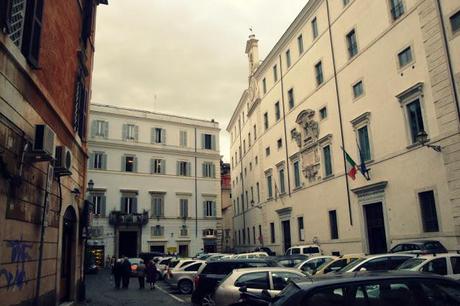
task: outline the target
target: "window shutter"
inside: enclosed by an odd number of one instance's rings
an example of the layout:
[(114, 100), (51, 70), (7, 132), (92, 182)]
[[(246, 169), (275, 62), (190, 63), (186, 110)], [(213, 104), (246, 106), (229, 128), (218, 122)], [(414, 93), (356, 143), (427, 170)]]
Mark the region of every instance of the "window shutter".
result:
[(204, 149), (205, 147), (205, 134), (201, 134), (201, 144), (202, 144), (201, 148)]
[(82, 40), (86, 47), (87, 40), (90, 38), (92, 30), (93, 18), (93, 1), (86, 1), (84, 7), (84, 14), (82, 30), (81, 35)]
[(189, 162), (186, 163), (187, 167), (186, 170), (186, 174), (187, 176), (191, 176), (191, 163)]
[(120, 211), (125, 213), (126, 212), (124, 204), (125, 200), (125, 197), (123, 196), (121, 197), (120, 206)]
[(211, 167), (211, 174), (212, 178), (215, 178), (216, 177), (215, 168), (215, 164), (212, 164)]
[(102, 156), (102, 168), (103, 170), (107, 170), (107, 154), (103, 153)]
[(161, 136), (162, 144), (166, 144), (166, 131), (165, 129), (161, 129)]
[(127, 139), (127, 132), (128, 126), (127, 124), (123, 124), (122, 133), (122, 139), (125, 140)]
[(94, 169), (94, 152), (91, 152), (89, 155), (89, 167), (87, 168), (91, 169)]
[(213, 135), (211, 137), (211, 146), (212, 150), (216, 150), (216, 137), (217, 136)]
[(91, 124), (91, 137), (94, 137), (96, 135), (97, 131), (97, 120), (93, 120)]
[(135, 157), (133, 159), (133, 172), (137, 172), (137, 169), (138, 159), (139, 158)]
[(155, 159), (152, 158), (151, 161), (150, 165), (151, 163), (151, 174), (154, 174), (155, 172)]
[(137, 197), (133, 197), (132, 207), (132, 211), (133, 213), (137, 213)]
[(155, 128), (151, 128), (151, 142), (152, 144), (155, 143)]
[(105, 217), (106, 215), (106, 197), (105, 195), (101, 195), (101, 207), (100, 212), (102, 217)]
[(206, 209), (206, 201), (204, 201), (203, 204), (203, 216), (206, 217), (207, 216)]
[(134, 137), (137, 142), (138, 140), (139, 128), (138, 126), (134, 126)]
[(202, 176), (205, 177), (206, 177), (206, 163), (203, 162), (202, 165)]
[(160, 198), (159, 200), (160, 206), (160, 216), (164, 217), (164, 198)]
[(109, 122), (108, 121), (104, 121), (103, 126), (103, 134), (105, 139), (108, 139), (109, 136), (108, 133)]
[(176, 173), (178, 177), (180, 174), (180, 163), (178, 160), (176, 163)]
[(151, 198), (151, 216), (155, 216), (155, 199), (152, 195)]
[(184, 203), (184, 216), (187, 217), (188, 217), (188, 200), (185, 200)]
[(216, 203), (214, 200), (212, 203), (212, 216), (215, 217), (217, 216), (216, 211)]
[(34, 68), (38, 68), (39, 63), (40, 45), (41, 38), (42, 22), (43, 6), (44, 0), (31, 0), (27, 1), (26, 16), (25, 20), (24, 29), (22, 48), (22, 52), (25, 56), (30, 64)]
[(163, 158), (161, 161), (161, 174), (166, 174), (165, 164), (165, 160)]
[(126, 155), (123, 155), (121, 158), (121, 171), (126, 171), (126, 167), (125, 169), (126, 163)]

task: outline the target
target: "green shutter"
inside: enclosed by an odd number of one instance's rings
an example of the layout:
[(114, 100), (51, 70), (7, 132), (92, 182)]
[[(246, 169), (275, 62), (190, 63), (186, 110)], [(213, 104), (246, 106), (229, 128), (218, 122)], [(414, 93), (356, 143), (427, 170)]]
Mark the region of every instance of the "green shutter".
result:
[(212, 150), (216, 150), (216, 137), (217, 136), (213, 135), (211, 137), (211, 148)]
[(139, 132), (139, 128), (136, 124), (136, 126), (134, 126), (134, 137), (137, 142), (138, 140)]
[(186, 174), (187, 176), (191, 176), (191, 164), (192, 163), (188, 162), (185, 164), (187, 165)]
[(161, 136), (162, 144), (166, 144), (166, 131), (165, 129), (161, 129)]
[(102, 154), (102, 168), (103, 170), (107, 170), (107, 154), (103, 153)]
[(91, 137), (94, 137), (96, 135), (97, 131), (97, 120), (93, 120), (91, 124)]
[(133, 202), (131, 203), (133, 203), (132, 207), (132, 211), (133, 213), (137, 213), (137, 197), (133, 197)]
[(164, 159), (162, 159), (161, 162), (161, 174), (166, 174), (166, 170), (165, 165), (166, 164)]
[(176, 175), (179, 176), (180, 174), (180, 161), (177, 161), (176, 164)]
[(204, 149), (205, 147), (205, 134), (201, 134), (201, 145), (202, 143), (201, 148)]
[(89, 154), (89, 158), (88, 162), (89, 162), (88, 168), (90, 169), (94, 169), (94, 152), (92, 152)]
[(126, 163), (126, 155), (123, 155), (121, 158), (121, 171), (126, 171), (126, 167), (125, 169)]
[(102, 217), (105, 217), (106, 215), (106, 197), (105, 195), (101, 195), (101, 207), (100, 212)]
[(137, 169), (138, 159), (139, 158), (135, 157), (133, 159), (133, 172), (137, 172)]

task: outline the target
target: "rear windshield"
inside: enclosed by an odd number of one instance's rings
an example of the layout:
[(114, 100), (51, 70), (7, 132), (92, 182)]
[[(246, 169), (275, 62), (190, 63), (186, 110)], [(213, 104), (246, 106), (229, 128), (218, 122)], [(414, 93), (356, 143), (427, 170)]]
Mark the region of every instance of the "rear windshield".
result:
[(179, 260), (171, 260), (168, 265), (170, 268), (174, 268), (179, 262)]
[(363, 258), (356, 260), (350, 263), (338, 271), (347, 271), (351, 270), (362, 263), (364, 261), (368, 259), (366, 258)]
[(170, 261), (172, 259), (164, 259), (160, 261), (159, 264), (167, 265)]
[(307, 247), (303, 248), (303, 254), (309, 254), (316, 253), (320, 253), (320, 251), (318, 247)]
[(422, 262), (426, 261), (426, 259), (420, 258), (412, 258), (402, 263), (398, 268), (398, 270), (410, 270), (415, 267), (422, 263)]
[(443, 249), (444, 248), (440, 243), (436, 241), (431, 241), (433, 242), (428, 242), (424, 244), (424, 248), (427, 250)]

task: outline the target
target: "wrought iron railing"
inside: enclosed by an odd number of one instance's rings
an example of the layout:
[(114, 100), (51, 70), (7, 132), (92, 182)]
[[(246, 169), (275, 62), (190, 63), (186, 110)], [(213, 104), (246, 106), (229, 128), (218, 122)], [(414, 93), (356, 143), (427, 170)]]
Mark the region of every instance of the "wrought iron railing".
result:
[(147, 224), (149, 218), (147, 210), (141, 213), (126, 213), (119, 211), (112, 211), (109, 216), (109, 224), (114, 225), (112, 226), (127, 225), (134, 225), (143, 226)]

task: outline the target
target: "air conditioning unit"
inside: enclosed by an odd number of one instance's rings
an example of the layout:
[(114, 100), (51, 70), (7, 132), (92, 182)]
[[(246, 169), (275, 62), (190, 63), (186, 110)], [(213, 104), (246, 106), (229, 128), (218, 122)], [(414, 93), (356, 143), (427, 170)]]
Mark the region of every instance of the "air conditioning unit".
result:
[(35, 156), (37, 160), (51, 160), (54, 158), (55, 148), (55, 134), (53, 130), (48, 126), (44, 124), (40, 124), (35, 126), (35, 138), (32, 150), (33, 155)]
[(72, 174), (71, 169), (72, 171), (72, 154), (70, 150), (66, 147), (64, 146), (57, 146), (55, 152), (54, 171), (57, 176), (67, 176)]

